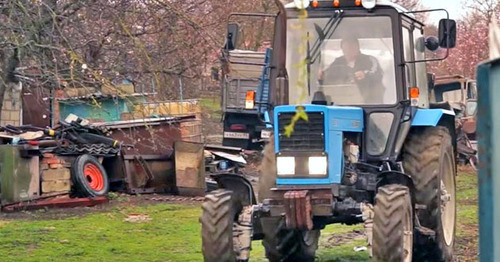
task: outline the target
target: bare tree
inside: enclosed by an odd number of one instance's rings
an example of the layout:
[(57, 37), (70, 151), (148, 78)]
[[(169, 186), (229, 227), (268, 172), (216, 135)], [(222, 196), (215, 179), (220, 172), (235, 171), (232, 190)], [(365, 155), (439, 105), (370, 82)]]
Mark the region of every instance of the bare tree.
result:
[(440, 75), (447, 74), (458, 74), (473, 78), (477, 75), (475, 69), (478, 63), (487, 59), (489, 54), (488, 31), (488, 25), (492, 18), (500, 19), (500, 3), (496, 0), (475, 0), (469, 8), (466, 16), (457, 22), (457, 46), (450, 51), (450, 55), (447, 60), (437, 63), (433, 63), (430, 68), (432, 72)]
[(483, 18), (484, 19), (488, 22), (490, 22), (493, 18), (498, 19), (500, 19), (500, 1), (496, 0), (472, 0), (472, 3), (468, 5), (468, 7), (474, 16), (478, 17), (478, 16)]

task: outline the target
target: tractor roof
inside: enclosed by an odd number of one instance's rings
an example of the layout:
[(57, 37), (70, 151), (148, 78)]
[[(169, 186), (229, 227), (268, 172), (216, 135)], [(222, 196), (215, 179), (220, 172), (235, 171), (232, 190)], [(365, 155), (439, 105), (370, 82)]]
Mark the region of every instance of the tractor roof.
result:
[[(378, 0), (376, 4), (378, 6), (388, 6), (392, 7), (401, 13), (409, 12), (410, 11), (400, 5), (390, 1), (384, 0)], [(286, 4), (285, 7), (286, 8), (296, 8), (296, 6), (294, 2), (289, 2), (291, 3)], [(319, 0), (321, 2), (325, 0)]]

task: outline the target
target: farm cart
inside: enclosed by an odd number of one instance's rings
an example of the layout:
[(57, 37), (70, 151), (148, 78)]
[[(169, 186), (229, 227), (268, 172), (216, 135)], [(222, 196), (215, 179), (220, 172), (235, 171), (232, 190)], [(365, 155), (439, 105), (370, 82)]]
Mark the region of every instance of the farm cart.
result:
[(276, 21), (271, 68), (270, 94), (273, 135), (265, 150), (257, 197), (250, 182), (241, 177), (224, 173), (214, 176), (221, 188), (207, 195), (202, 207), (202, 248), (205, 261), (248, 261), (252, 240), (262, 239), (269, 261), (313, 261), (321, 230), (328, 224), (339, 223), (350, 224), (363, 223), (374, 261), (452, 261), (455, 231), (455, 177), (456, 173), (455, 116), (452, 110), (443, 109), (440, 104), (430, 103), (429, 94), (432, 84), (426, 71), (426, 63), (446, 57), (426, 59), (426, 50), (435, 51), (440, 47), (446, 52), (455, 45), (456, 26), (454, 20), (444, 19), (440, 21), (439, 38), (423, 36), (423, 24), (416, 20), (414, 14), (393, 3), (373, 0), (308, 1), (298, 0), (285, 6), (279, 1), (275, 1), (279, 10)]
[[(114, 157), (119, 153), (120, 143), (105, 136), (100, 130), (81, 125), (75, 121), (71, 123), (62, 123), (57, 129), (49, 129), (30, 126), (9, 126), (0, 127), (2, 142), (0, 146), (0, 162), (2, 169), (0, 176), (1, 194), (0, 199), (2, 210), (11, 211), (27, 208), (41, 208), (45, 206), (60, 206), (93, 205), (106, 201), (105, 195), (108, 193), (109, 187), (107, 172), (98, 159)], [(61, 197), (69, 195), (83, 198), (79, 200)], [(60, 198), (48, 200), (56, 196)]]

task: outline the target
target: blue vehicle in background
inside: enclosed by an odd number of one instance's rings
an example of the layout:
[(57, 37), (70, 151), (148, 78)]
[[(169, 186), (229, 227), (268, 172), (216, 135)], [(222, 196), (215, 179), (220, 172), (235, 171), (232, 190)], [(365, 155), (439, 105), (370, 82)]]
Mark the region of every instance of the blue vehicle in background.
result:
[[(263, 123), (272, 126), (272, 135), (264, 151), (257, 195), (248, 179), (232, 174), (213, 175), (220, 189), (208, 193), (202, 206), (202, 248), (205, 261), (249, 261), (252, 240), (262, 240), (269, 261), (313, 261), (321, 231), (326, 225), (336, 223), (351, 224), (364, 223), (371, 258), (376, 261), (452, 261), (455, 238), (456, 206), (455, 201), (456, 152), (455, 113), (449, 107), (430, 99), (434, 86), (434, 76), (427, 73), (426, 62), (446, 59), (449, 49), (455, 46), (456, 22), (447, 18), (439, 21), (439, 37), (423, 36), (424, 25), (416, 19), (415, 13), (442, 12), (447, 14), (446, 10), (409, 11), (391, 2), (370, 0), (350, 0), (318, 1), (298, 0), (286, 5), (277, 0), (278, 13), (275, 18), (275, 28), (269, 74), (270, 78), (268, 111), (272, 119)], [(439, 50), (435, 58), (426, 58), (426, 52)]]

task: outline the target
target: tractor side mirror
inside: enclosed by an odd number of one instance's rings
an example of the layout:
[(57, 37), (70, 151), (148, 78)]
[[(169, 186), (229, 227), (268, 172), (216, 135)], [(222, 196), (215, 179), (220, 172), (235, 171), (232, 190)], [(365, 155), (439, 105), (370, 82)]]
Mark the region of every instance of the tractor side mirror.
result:
[(441, 19), (439, 23), (439, 46), (443, 48), (451, 48), (455, 47), (456, 43), (456, 24), (455, 20), (449, 19)]
[(233, 50), (237, 47), (236, 46), (238, 38), (239, 31), (239, 27), (237, 23), (230, 23), (228, 24), (227, 33), (227, 38), (226, 43), (224, 48), (227, 50)]

